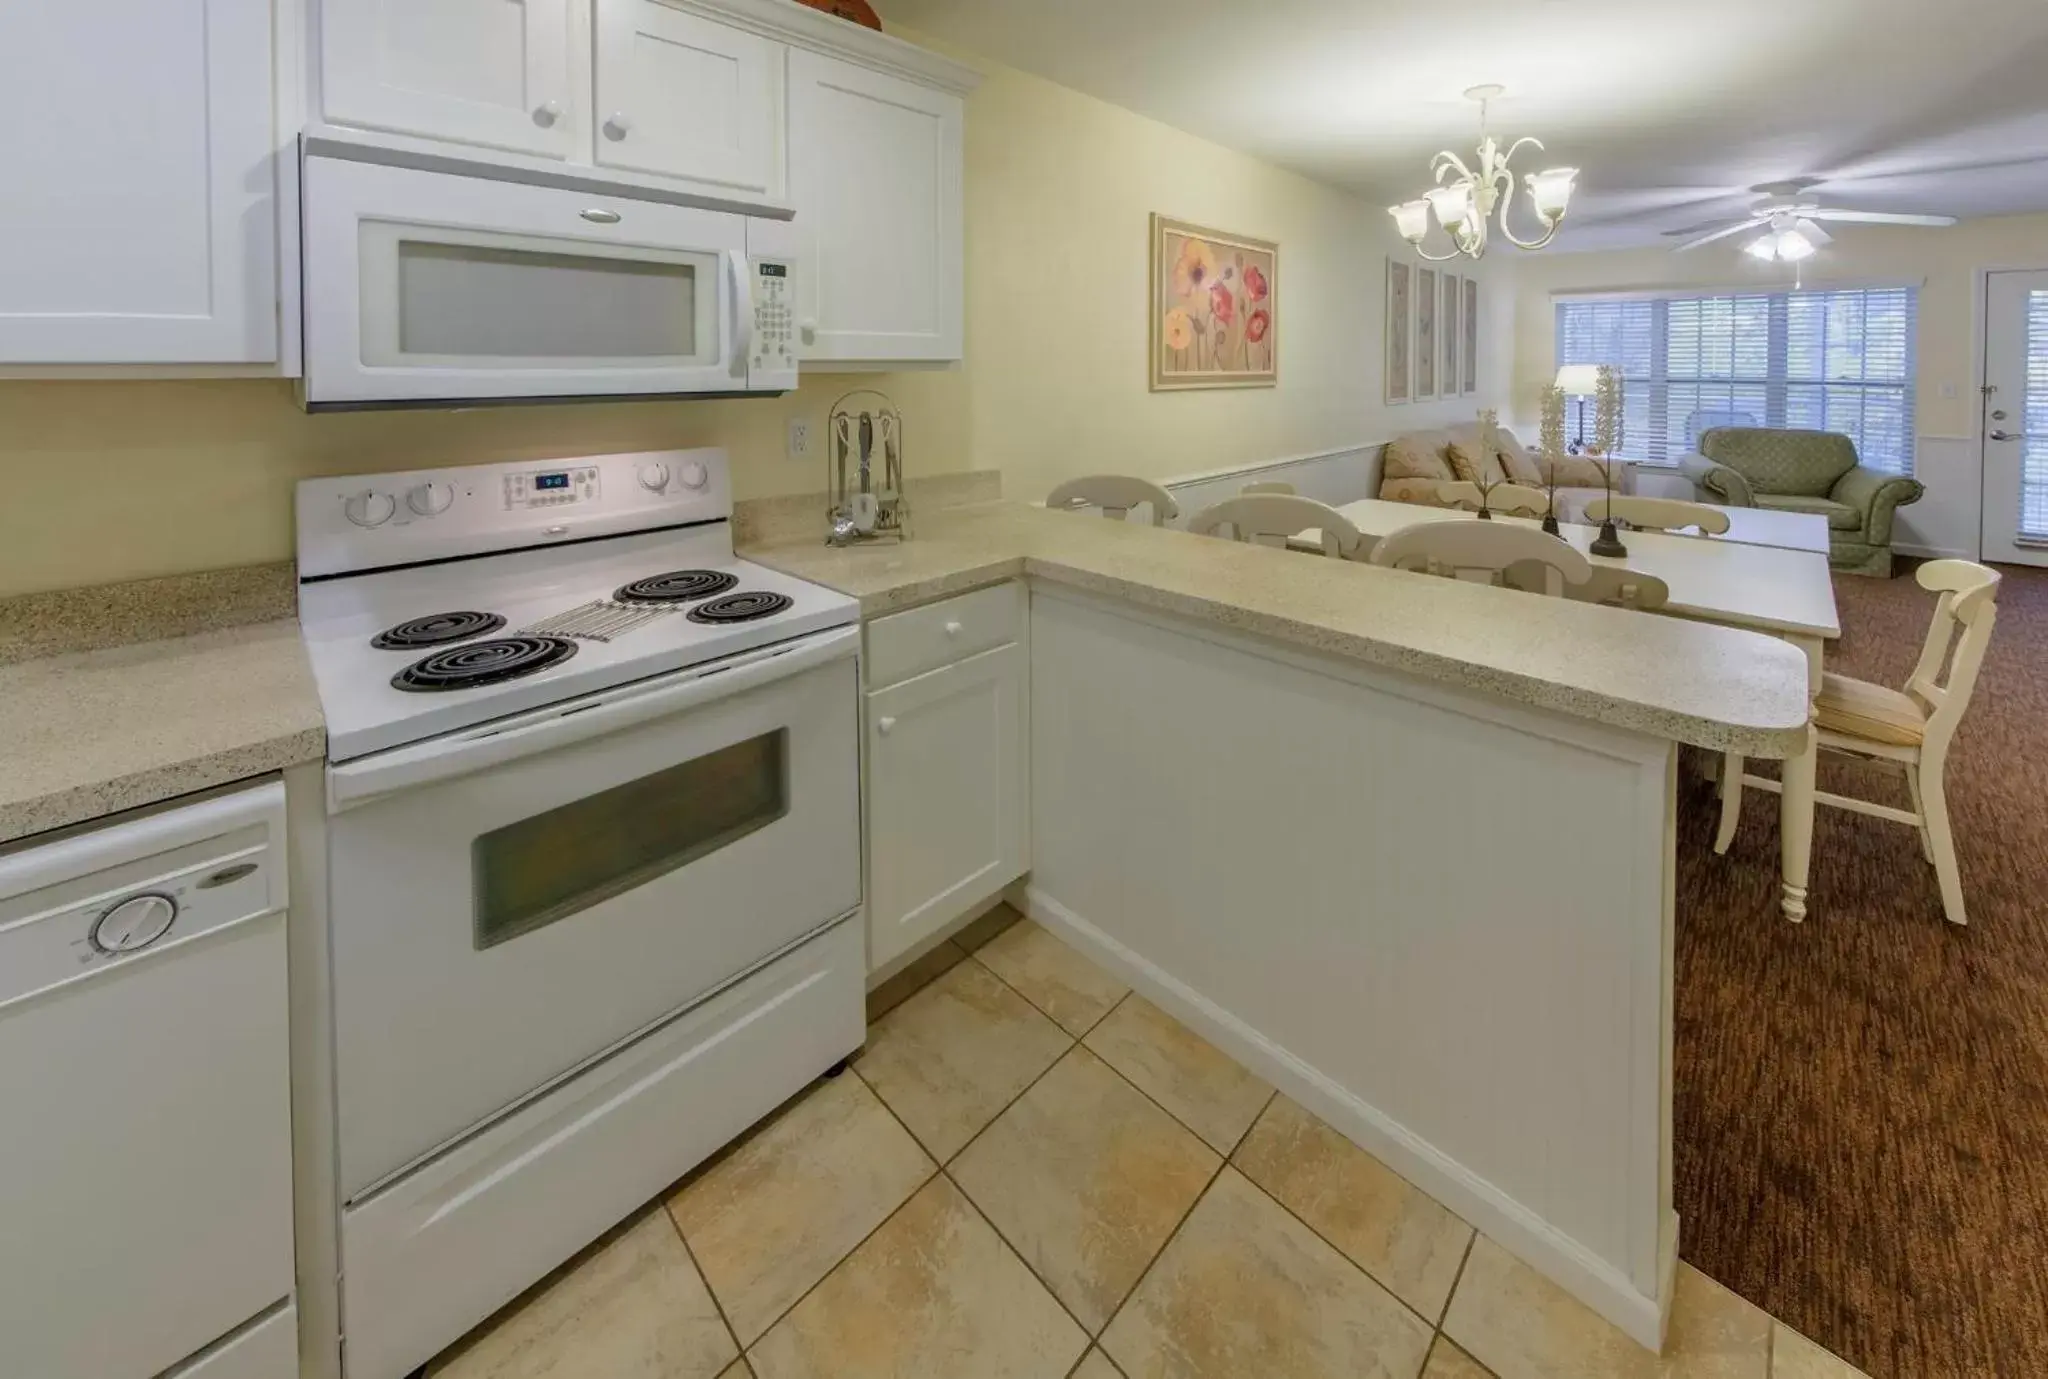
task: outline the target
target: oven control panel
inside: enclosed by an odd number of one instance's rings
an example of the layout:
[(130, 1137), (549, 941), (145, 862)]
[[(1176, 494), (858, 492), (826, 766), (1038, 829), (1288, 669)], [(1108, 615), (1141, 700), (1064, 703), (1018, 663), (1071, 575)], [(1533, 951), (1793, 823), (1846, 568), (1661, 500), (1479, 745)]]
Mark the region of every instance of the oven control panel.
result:
[(585, 465), (514, 472), (503, 476), (504, 505), (507, 511), (552, 508), (597, 500), (601, 495), (600, 469), (595, 466)]

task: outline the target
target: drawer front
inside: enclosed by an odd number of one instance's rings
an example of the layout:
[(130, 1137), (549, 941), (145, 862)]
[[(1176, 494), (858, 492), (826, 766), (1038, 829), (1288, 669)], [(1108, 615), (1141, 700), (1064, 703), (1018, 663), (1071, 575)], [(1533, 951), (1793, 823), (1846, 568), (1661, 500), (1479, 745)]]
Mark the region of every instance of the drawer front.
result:
[(881, 689), (1024, 637), (1027, 598), (1022, 581), (1011, 582), (875, 620), (867, 627), (867, 688)]
[(297, 1379), (299, 1372), (296, 1304), (289, 1303), (185, 1367), (168, 1373), (164, 1379)]

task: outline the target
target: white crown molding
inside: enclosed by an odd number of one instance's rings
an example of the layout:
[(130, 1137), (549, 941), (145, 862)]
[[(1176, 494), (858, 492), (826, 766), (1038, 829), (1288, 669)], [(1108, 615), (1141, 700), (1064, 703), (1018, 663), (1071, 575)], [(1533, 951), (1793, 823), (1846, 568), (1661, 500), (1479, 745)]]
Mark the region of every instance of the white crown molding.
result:
[(982, 72), (899, 39), (789, 0), (659, 0), (663, 4), (826, 55), (847, 57), (861, 64), (963, 96), (970, 94), (982, 81)]

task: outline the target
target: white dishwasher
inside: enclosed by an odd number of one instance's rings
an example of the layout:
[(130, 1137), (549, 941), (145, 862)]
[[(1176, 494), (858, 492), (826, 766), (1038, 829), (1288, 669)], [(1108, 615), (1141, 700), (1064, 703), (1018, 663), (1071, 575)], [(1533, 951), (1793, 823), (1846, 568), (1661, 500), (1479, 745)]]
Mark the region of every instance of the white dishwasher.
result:
[(0, 1353), (7, 1379), (289, 1379), (297, 1373), (292, 1240), (283, 786), (273, 782), (0, 849)]

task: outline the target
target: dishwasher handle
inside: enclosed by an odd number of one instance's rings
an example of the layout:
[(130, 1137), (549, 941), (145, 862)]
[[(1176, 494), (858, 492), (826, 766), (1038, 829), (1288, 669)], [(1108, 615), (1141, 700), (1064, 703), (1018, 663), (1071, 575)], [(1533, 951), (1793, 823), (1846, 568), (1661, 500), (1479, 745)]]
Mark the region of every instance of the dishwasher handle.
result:
[(794, 645), (771, 648), (650, 684), (634, 685), (546, 710), (542, 714), (461, 733), (331, 767), (327, 774), (331, 813), (398, 790), (449, 779), (538, 754), (711, 703), (857, 653), (859, 628), (847, 626)]

